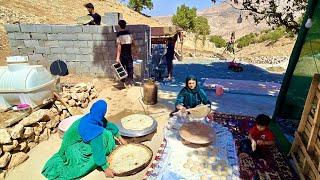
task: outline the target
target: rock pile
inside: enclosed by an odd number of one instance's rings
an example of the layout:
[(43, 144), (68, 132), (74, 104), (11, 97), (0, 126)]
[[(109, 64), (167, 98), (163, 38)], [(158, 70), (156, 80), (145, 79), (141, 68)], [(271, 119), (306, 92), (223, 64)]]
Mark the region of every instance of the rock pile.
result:
[(256, 57), (249, 59), (243, 61), (245, 61), (249, 63), (256, 64), (279, 64), (281, 63), (289, 60), (289, 57), (273, 57), (259, 56), (261, 57)]
[(67, 103), (68, 105), (72, 107), (76, 107), (87, 108), (89, 102), (96, 98), (98, 95), (96, 88), (91, 84), (79, 83), (73, 86), (68, 85), (64, 85), (62, 88), (62, 93), (60, 93), (60, 97), (61, 96), (63, 101)]
[[(22, 163), (29, 158), (28, 157), (27, 153), (31, 148), (35, 147), (38, 143), (48, 139), (50, 134), (56, 132), (56, 127), (60, 119), (55, 119), (61, 117), (59, 116), (55, 117), (55, 113), (53, 113), (55, 108), (54, 107), (50, 109), (41, 109), (32, 113), (27, 117), (23, 119), (18, 123), (10, 127), (2, 128), (0, 130), (0, 179), (5, 176), (6, 172)], [(56, 111), (56, 115), (60, 113)]]
[[(0, 179), (4, 179), (7, 171), (17, 166), (29, 158), (28, 157), (27, 152), (38, 144), (43, 141), (48, 140), (51, 134), (58, 132), (58, 124), (63, 120), (71, 115), (68, 111), (66, 107), (59, 101), (55, 101), (50, 109), (41, 109), (36, 111), (32, 113), (28, 116), (24, 118), (19, 122), (14, 124), (7, 127), (0, 128)], [(74, 86), (63, 86), (61, 95), (63, 98), (62, 100), (66, 102), (73, 107), (77, 107), (86, 108), (91, 100), (97, 97), (97, 92), (93, 85), (81, 83)]]

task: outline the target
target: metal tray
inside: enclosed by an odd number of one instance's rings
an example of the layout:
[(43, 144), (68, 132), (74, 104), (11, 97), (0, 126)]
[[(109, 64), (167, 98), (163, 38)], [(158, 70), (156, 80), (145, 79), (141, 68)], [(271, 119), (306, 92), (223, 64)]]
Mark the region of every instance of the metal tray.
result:
[(157, 128), (157, 122), (153, 117), (152, 120), (153, 118), (153, 123), (150, 127), (140, 131), (128, 130), (123, 127), (121, 123), (122, 122), (119, 122), (115, 123), (119, 129), (119, 131), (122, 136), (131, 137), (139, 137), (144, 136), (150, 134), (156, 130)]

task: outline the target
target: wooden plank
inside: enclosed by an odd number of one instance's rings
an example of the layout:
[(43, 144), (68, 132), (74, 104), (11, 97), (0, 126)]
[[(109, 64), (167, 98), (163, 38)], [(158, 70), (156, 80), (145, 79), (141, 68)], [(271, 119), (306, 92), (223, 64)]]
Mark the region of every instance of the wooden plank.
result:
[(316, 146), (315, 149), (316, 157), (317, 155), (319, 159), (320, 155), (320, 148)]
[(290, 155), (290, 154), (297, 151), (298, 147), (298, 142), (294, 139), (293, 143), (292, 144), (291, 148), (288, 154), (289, 157)]
[(304, 175), (303, 175), (297, 160), (293, 152), (292, 151), (291, 156), (294, 162), (296, 169), (298, 172), (297, 172), (301, 180), (305, 180)]
[(311, 109), (309, 116), (310, 114), (313, 118), (315, 114), (315, 108), (311, 108)]
[(317, 158), (316, 161), (315, 165), (319, 164), (318, 165), (318, 170), (320, 173), (319, 169), (320, 161), (320, 149), (316, 147), (315, 146), (314, 156)]
[[(319, 138), (316, 142), (316, 147), (320, 150), (320, 143)], [(320, 152), (320, 151), (319, 151), (319, 152)]]
[(73, 116), (74, 115), (82, 115), (83, 113), (82, 111), (75, 108), (70, 107), (67, 103), (63, 101), (61, 97), (55, 92), (53, 92), (54, 96), (58, 99), (56, 100), (59, 100), (62, 104), (63, 105), (67, 108), (68, 112)]
[(305, 179), (320, 180), (320, 126), (320, 74), (315, 74), (309, 89), (308, 95), (306, 100), (298, 129), (295, 133), (295, 139), (290, 151), (290, 153), (297, 168), (298, 173), (301, 179)]
[(300, 123), (298, 128), (298, 132), (302, 132), (304, 129), (307, 118), (312, 106), (312, 105), (316, 92), (319, 82), (320, 75), (319, 74), (315, 74), (313, 78), (312, 82), (310, 86), (307, 98), (305, 103), (303, 112), (301, 118)]
[(31, 110), (33, 110), (33, 112), (34, 112), (46, 106), (51, 103), (52, 103), (57, 99), (53, 98), (48, 98), (50, 99), (46, 99), (45, 103), (42, 104), (37, 106)]
[(308, 131), (310, 132), (312, 128), (312, 126), (309, 122), (308, 120), (306, 124), (306, 129), (310, 130)]
[(307, 137), (306, 141), (308, 142), (308, 141), (310, 137), (310, 131), (307, 127), (305, 130), (305, 133)]
[(314, 122), (314, 118), (312, 117), (310, 116), (312, 115), (308, 115), (307, 122), (308, 123), (312, 126)]
[[(315, 98), (320, 99), (320, 94), (319, 89), (317, 89), (315, 94), (316, 94), (314, 98), (315, 101)], [(316, 103), (317, 103), (317, 102), (316, 101)]]
[(315, 166), (308, 153), (307, 154), (307, 150), (306, 148), (303, 144), (301, 139), (298, 133), (296, 131), (295, 136), (296, 140), (297, 139), (300, 144), (300, 147), (306, 159), (308, 164), (309, 164), (312, 171), (317, 172), (317, 168)]
[(309, 171), (307, 174), (309, 177), (309, 179), (314, 180), (316, 180), (316, 176), (314, 172), (313, 171)]
[(300, 164), (301, 162), (301, 168), (303, 168), (305, 163), (305, 156), (302, 151), (301, 149), (298, 149), (297, 153), (298, 157), (298, 163)]
[(301, 138), (304, 144), (307, 144), (308, 142), (309, 137), (308, 136), (305, 131), (301, 134)]
[(317, 138), (319, 130), (320, 118), (319, 111), (320, 101), (318, 101), (316, 112), (314, 119), (314, 120), (311, 125), (312, 125), (312, 127), (310, 133), (310, 138), (308, 142), (307, 149), (308, 152), (310, 152), (314, 151), (314, 149)]

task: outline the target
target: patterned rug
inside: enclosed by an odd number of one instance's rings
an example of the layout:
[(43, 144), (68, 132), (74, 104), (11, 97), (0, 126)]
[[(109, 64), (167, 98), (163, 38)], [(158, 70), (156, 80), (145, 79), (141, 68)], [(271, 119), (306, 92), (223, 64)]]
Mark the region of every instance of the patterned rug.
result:
[(284, 155), (280, 152), (276, 146), (273, 146), (269, 148), (262, 154), (257, 157), (253, 157), (246, 153), (240, 151), (240, 141), (248, 138), (248, 132), (250, 128), (254, 125), (254, 118), (249, 116), (245, 116), (233, 115), (218, 113), (213, 113), (208, 115), (209, 121), (214, 121), (219, 123), (229, 128), (232, 133), (234, 137), (237, 149), (239, 159), (240, 171), (240, 175), (241, 179), (246, 179), (275, 180), (280, 180), (284, 179), (289, 180), (298, 179), (296, 175), (289, 165), (287, 160)]

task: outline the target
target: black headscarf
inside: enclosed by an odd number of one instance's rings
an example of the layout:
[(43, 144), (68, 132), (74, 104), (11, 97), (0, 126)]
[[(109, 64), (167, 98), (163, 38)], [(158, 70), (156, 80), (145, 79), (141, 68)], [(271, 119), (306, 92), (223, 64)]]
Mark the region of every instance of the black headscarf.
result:
[[(196, 76), (192, 75), (188, 75), (190, 76), (187, 76), (185, 83), (185, 89), (189, 92), (194, 93), (198, 93), (200, 89), (198, 85), (198, 82)], [(190, 89), (188, 85), (188, 83), (191, 79), (192, 80), (196, 81), (196, 87), (194, 89)]]

